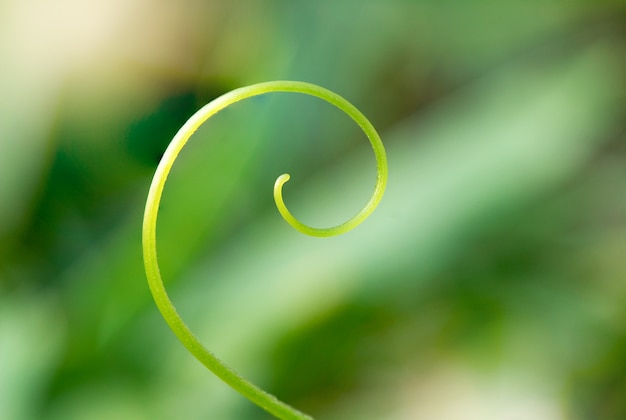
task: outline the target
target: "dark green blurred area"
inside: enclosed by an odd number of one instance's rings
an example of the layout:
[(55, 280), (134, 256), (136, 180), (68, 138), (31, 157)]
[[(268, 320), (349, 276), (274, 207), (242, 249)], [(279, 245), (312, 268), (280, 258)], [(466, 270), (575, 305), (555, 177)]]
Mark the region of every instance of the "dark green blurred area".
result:
[(357, 230), (333, 239), (307, 238), (288, 227), (275, 210), (270, 191), (278, 174), (291, 173), (284, 197), (295, 215), (315, 226), (330, 226), (347, 219), (367, 201), (376, 177), (374, 159), (366, 139), (348, 118), (320, 100), (287, 93), (249, 99), (218, 114), (199, 130), (174, 166), (160, 209), (158, 239), (162, 274), (181, 315), (215, 353), (242, 374), (299, 409), (321, 419), (626, 419), (626, 280), (625, 5), (622, 0), (501, 2), (423, 1), (265, 1), (151, 2), (144, 0), (40, 3), (0, 1), (1, 88), (0, 115), (0, 419), (264, 419), (268, 416), (221, 383), (188, 354), (167, 327), (152, 301), (143, 271), (140, 237), (143, 207), (152, 175), (167, 144), (186, 119), (208, 101), (234, 88), (261, 81), (287, 79), (313, 82), (337, 92), (360, 108), (377, 127), (387, 148), (390, 168), (388, 190), (378, 210)]

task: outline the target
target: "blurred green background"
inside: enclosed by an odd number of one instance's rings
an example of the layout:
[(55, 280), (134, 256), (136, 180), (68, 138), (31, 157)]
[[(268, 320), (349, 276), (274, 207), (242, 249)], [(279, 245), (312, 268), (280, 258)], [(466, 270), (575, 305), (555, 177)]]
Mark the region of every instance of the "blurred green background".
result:
[(140, 237), (142, 212), (153, 171), (174, 133), (201, 105), (236, 87), (267, 80), (306, 80), (336, 91), (360, 108), (379, 130), (387, 148), (390, 168), (388, 190), (379, 208), (358, 230), (330, 239), (308, 238), (291, 229), (275, 210), (270, 190), (277, 175), (290, 172), (284, 196), (290, 209), (307, 224), (329, 226), (349, 218), (367, 201), (375, 180), (375, 163), (367, 140), (345, 115), (316, 98), (276, 93), (240, 103), (219, 114), (199, 130), (176, 163), (163, 195), (158, 236), (162, 272), (176, 306), (205, 344), (239, 372), (287, 402), (319, 419), (626, 419), (626, 274), (625, 3), (619, 0), (497, 2), (484, 0), (256, 1), (59, 0), (47, 2), (0, 0), (0, 419), (265, 419), (270, 417), (218, 381), (186, 352), (165, 324), (151, 299), (143, 271)]

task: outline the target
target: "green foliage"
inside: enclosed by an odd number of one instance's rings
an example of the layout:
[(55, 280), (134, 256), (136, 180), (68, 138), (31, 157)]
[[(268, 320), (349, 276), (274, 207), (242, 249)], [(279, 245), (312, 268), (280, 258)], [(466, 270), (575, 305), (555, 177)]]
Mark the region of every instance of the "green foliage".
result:
[(509, 418), (556, 419), (622, 419), (626, 411), (624, 339), (626, 224), (624, 121), (623, 0), (532, 1), (524, 2), (402, 0), (287, 2), (209, 0), (154, 3), (98, 0), (91, 2), (3, 2), (0, 13), (1, 90), (0, 113), (0, 417), (14, 420), (153, 419), (267, 419), (268, 414), (210, 375), (180, 344), (154, 307), (142, 264), (141, 227), (145, 194), (168, 141), (196, 109), (234, 88), (268, 80), (306, 80), (338, 92), (358, 105), (384, 138), (390, 173), (384, 200), (358, 230), (321, 240), (298, 234), (279, 217), (270, 190), (278, 173), (294, 174), (284, 191), (290, 211), (309, 226), (336, 226), (359, 211), (376, 183), (376, 161), (359, 125), (339, 110), (310, 95), (276, 94), (257, 96), (224, 109), (199, 128), (176, 160), (159, 208), (158, 249), (161, 274), (180, 315), (203, 343), (254, 383), (305, 412), (329, 420)]

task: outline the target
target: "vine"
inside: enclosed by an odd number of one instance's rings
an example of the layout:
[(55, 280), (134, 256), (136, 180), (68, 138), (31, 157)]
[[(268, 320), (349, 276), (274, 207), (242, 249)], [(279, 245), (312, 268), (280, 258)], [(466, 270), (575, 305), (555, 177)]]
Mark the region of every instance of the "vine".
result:
[(361, 112), (345, 99), (331, 91), (313, 84), (294, 81), (273, 81), (246, 86), (227, 93), (210, 102), (195, 113), (181, 128), (174, 137), (165, 152), (157, 168), (150, 187), (144, 214), (142, 238), (144, 263), (149, 286), (157, 307), (168, 324), (177, 337), (192, 354), (214, 374), (234, 389), (254, 403), (280, 419), (311, 419), (311, 417), (284, 403), (245, 379), (216, 357), (213, 353), (206, 349), (181, 318), (166, 291), (161, 277), (157, 259), (156, 230), (158, 210), (166, 179), (178, 155), (191, 136), (204, 122), (224, 108), (244, 99), (268, 93), (279, 92), (293, 92), (317, 97), (335, 106), (352, 118), (361, 128), (371, 143), (377, 163), (377, 178), (373, 194), (363, 209), (345, 223), (329, 228), (314, 228), (302, 223), (292, 215), (285, 205), (282, 195), (282, 187), (289, 179), (289, 174), (284, 174), (278, 177), (274, 186), (274, 197), (279, 213), (292, 227), (305, 234), (318, 237), (327, 237), (342, 234), (354, 228), (366, 219), (376, 207), (382, 198), (386, 185), (388, 173), (386, 155), (381, 139), (373, 126)]

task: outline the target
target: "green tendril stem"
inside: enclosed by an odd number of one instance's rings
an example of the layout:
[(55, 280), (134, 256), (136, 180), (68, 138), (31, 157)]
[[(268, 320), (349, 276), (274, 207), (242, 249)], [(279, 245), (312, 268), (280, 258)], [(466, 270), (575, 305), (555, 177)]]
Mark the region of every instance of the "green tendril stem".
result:
[(345, 223), (329, 228), (313, 228), (302, 223), (291, 214), (284, 203), (282, 196), (282, 186), (290, 179), (288, 174), (281, 175), (276, 181), (274, 188), (274, 196), (277, 207), (283, 218), (293, 227), (301, 232), (312, 236), (323, 237), (333, 236), (349, 231), (365, 220), (380, 202), (386, 185), (388, 169), (385, 151), (381, 140), (374, 127), (360, 111), (342, 97), (326, 89), (309, 83), (292, 81), (274, 81), (251, 85), (237, 89), (223, 95), (204, 106), (185, 123), (174, 137), (164, 154), (157, 168), (151, 184), (145, 208), (142, 234), (144, 263), (149, 286), (156, 304), (162, 315), (177, 337), (192, 354), (214, 374), (251, 401), (280, 419), (311, 419), (309, 415), (304, 414), (279, 400), (274, 396), (264, 391), (242, 377), (216, 357), (213, 353), (206, 349), (181, 318), (167, 293), (160, 274), (157, 257), (156, 232), (158, 209), (166, 180), (176, 158), (193, 133), (208, 119), (223, 109), (241, 100), (263, 94), (277, 92), (291, 92), (305, 94), (317, 97), (326, 101), (343, 111), (358, 124), (371, 142), (377, 162), (377, 179), (373, 194), (363, 209)]

